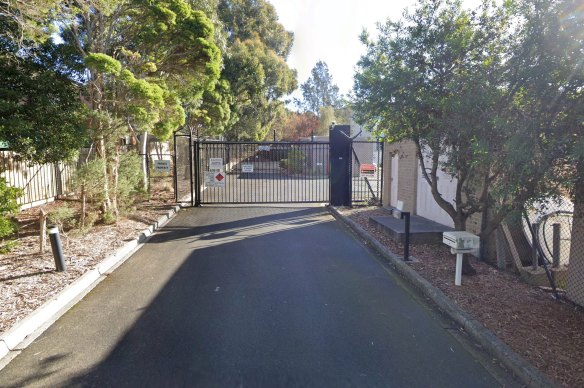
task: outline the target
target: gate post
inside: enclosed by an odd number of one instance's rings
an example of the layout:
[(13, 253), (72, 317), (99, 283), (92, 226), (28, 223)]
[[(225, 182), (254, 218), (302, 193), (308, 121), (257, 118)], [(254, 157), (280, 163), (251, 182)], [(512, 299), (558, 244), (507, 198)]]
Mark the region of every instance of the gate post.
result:
[(197, 140), (191, 144), (193, 144), (193, 159), (191, 165), (191, 179), (193, 175), (192, 171), (192, 167), (194, 164), (194, 181), (192, 187), (194, 192), (191, 193), (192, 202), (195, 207), (201, 207), (201, 184), (200, 177), (201, 173), (200, 168), (200, 143), (198, 137)]
[(332, 206), (352, 206), (352, 166), (351, 162), (352, 140), (350, 137), (350, 125), (334, 125), (330, 130), (329, 134), (330, 144), (330, 201)]
[(173, 137), (173, 158), (172, 156), (173, 162), (173, 182), (175, 198), (175, 202), (178, 203), (179, 199), (178, 187), (177, 164), (177, 132), (174, 132)]

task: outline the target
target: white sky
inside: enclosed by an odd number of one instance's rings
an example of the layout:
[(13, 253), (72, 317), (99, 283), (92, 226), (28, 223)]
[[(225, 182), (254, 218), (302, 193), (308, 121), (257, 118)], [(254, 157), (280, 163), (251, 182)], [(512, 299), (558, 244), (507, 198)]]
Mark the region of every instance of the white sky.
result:
[[(334, 83), (338, 85), (342, 93), (346, 94), (352, 89), (354, 72), (357, 61), (364, 52), (364, 46), (360, 43), (358, 37), (364, 27), (374, 36), (377, 22), (383, 22), (389, 18), (393, 20), (398, 20), (406, 7), (412, 8), (416, 0), (267, 0), (276, 7), (280, 21), (287, 30), (295, 32), (294, 45), (287, 61), (290, 67), (297, 69), (299, 85), (307, 80), (312, 69), (318, 60), (322, 60), (326, 62), (332, 75)], [(480, 0), (464, 0), (465, 5), (474, 6), (478, 4)]]

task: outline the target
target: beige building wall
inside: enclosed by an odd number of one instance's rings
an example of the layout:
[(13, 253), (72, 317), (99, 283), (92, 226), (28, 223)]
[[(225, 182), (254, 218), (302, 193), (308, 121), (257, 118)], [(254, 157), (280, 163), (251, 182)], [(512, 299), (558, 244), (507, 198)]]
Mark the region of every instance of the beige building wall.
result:
[[(403, 201), (404, 205), (403, 210), (411, 212), (415, 215), (416, 207), (417, 185), (417, 163), (416, 146), (411, 140), (398, 143), (392, 144), (385, 144), (384, 153), (384, 182), (383, 205), (388, 206), (398, 200)], [(398, 173), (397, 180), (398, 184), (397, 193), (397, 198), (392, 198), (392, 192), (391, 188), (393, 179), (392, 171), (395, 170), (392, 166), (394, 156), (398, 156)]]
[[(404, 201), (404, 211), (409, 211), (413, 214), (417, 214), (417, 193), (418, 175), (419, 171), (418, 166), (418, 158), (415, 143), (411, 141), (406, 141), (398, 143), (384, 145), (384, 177), (383, 206), (390, 206), (398, 200)], [(395, 155), (399, 157), (398, 164), (398, 183), (397, 198), (392, 198), (392, 192), (391, 187), (393, 179), (392, 172), (392, 165)], [(472, 233), (476, 234), (480, 233), (481, 225), (481, 214), (475, 214), (467, 220), (467, 230)]]

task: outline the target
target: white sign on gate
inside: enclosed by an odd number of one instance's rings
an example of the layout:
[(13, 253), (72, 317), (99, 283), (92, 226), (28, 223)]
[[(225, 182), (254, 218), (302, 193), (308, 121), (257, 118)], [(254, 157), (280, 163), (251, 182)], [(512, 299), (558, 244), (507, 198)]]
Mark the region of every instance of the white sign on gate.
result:
[(216, 171), (210, 171), (206, 173), (205, 178), (205, 182), (207, 187), (211, 187), (224, 188), (225, 186), (226, 179), (226, 175), (223, 171), (219, 170), (214, 170)]
[(242, 164), (242, 172), (245, 173), (253, 173), (254, 169), (254, 165), (252, 164)]
[(223, 158), (210, 158), (209, 161), (209, 169), (210, 171), (215, 170), (222, 170), (224, 166), (223, 163)]

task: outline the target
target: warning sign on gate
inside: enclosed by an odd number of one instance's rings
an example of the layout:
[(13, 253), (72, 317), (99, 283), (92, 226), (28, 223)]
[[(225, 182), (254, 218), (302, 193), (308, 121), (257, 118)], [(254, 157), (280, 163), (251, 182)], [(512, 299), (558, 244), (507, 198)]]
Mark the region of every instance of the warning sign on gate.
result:
[(226, 178), (226, 174), (222, 171), (220, 170), (216, 170), (214, 171), (209, 171), (206, 175), (206, 177), (205, 182), (207, 187), (218, 187), (220, 188), (225, 187)]

